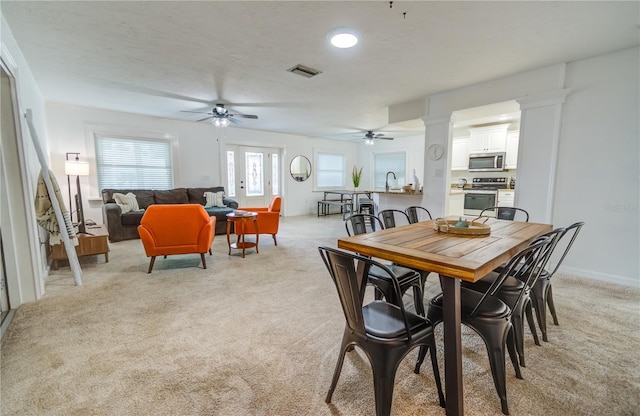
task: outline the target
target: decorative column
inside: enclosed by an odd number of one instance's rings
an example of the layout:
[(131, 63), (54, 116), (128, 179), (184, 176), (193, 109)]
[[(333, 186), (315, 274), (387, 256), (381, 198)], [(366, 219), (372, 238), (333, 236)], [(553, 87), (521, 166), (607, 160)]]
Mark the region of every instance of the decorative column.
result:
[[(451, 133), (452, 113), (434, 115), (427, 115), (421, 118), (425, 125), (425, 143), (423, 187), (424, 191), (422, 205), (428, 209), (434, 218), (444, 216), (446, 212), (447, 197), (449, 192), (449, 181), (450, 151), (449, 146)], [(430, 156), (429, 149), (438, 153), (434, 156)], [(439, 145), (440, 149), (435, 149), (434, 145)], [(439, 151), (443, 152), (440, 158)]]
[(515, 100), (520, 104), (521, 115), (518, 166), (516, 184), (515, 206), (524, 208), (530, 213), (530, 222), (552, 223), (555, 183), (561, 122), (562, 106), (570, 90), (562, 89), (525, 97)]

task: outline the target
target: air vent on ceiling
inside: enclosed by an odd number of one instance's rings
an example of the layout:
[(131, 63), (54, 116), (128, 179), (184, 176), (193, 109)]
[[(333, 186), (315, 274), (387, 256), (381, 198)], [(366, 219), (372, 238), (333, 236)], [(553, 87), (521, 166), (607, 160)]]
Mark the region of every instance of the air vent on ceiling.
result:
[(309, 78), (313, 77), (323, 72), (300, 64), (297, 65), (287, 70), (289, 72), (303, 76)]

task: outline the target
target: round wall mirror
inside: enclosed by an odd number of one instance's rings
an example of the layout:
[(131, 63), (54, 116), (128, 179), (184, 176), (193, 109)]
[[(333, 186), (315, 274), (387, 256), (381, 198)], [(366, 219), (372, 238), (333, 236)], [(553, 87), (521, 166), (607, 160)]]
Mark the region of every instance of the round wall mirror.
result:
[(290, 173), (294, 180), (301, 182), (306, 180), (310, 177), (311, 171), (311, 163), (305, 156), (299, 155), (292, 159), (290, 166)]

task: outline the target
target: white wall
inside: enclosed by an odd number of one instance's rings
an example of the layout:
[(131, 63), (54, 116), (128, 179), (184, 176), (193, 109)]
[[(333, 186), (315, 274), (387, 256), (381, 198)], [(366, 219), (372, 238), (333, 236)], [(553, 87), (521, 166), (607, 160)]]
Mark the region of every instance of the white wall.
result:
[(570, 256), (564, 261), (565, 271), (600, 279), (638, 285), (640, 272), (640, 223), (639, 193), (640, 185), (640, 142), (639, 117), (640, 113), (639, 48), (633, 48), (572, 63), (567, 66), (566, 85), (572, 89), (564, 105), (553, 217), (556, 225), (568, 225), (579, 220), (586, 222)]
[[(224, 185), (221, 178), (220, 150), (224, 148), (224, 144), (241, 144), (247, 146), (269, 147), (282, 149), (284, 154), (282, 166), (283, 190), (283, 215), (290, 216), (311, 214), (316, 212), (317, 200), (322, 198), (322, 193), (313, 191), (314, 175), (313, 149), (336, 150), (336, 141), (232, 127), (224, 129), (205, 123), (187, 122), (57, 103), (47, 103), (47, 118), (50, 145), (52, 169), (59, 179), (63, 195), (67, 195), (68, 189), (64, 172), (65, 152), (81, 152), (80, 158), (95, 164), (95, 157), (92, 146), (92, 130), (97, 129), (132, 134), (136, 133), (175, 137), (178, 144), (175, 160), (176, 168), (175, 187), (200, 187)], [(102, 223), (102, 203), (94, 171), (90, 179), (81, 178), (82, 194), (85, 199), (85, 217)], [(297, 155), (305, 155), (312, 162), (312, 171), (310, 179), (304, 182), (296, 182), (289, 173), (290, 161)], [(340, 150), (347, 155), (347, 167), (352, 166), (357, 158), (357, 144), (340, 142)], [(72, 195), (76, 191), (72, 182)]]

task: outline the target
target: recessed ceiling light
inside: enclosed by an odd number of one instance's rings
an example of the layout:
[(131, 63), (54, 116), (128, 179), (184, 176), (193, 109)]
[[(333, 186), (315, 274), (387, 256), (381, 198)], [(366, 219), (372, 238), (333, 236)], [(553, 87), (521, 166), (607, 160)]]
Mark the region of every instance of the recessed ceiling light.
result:
[(333, 31), (329, 34), (329, 38), (332, 45), (338, 48), (350, 48), (354, 46), (358, 43), (358, 39), (357, 35), (354, 30), (342, 28)]

